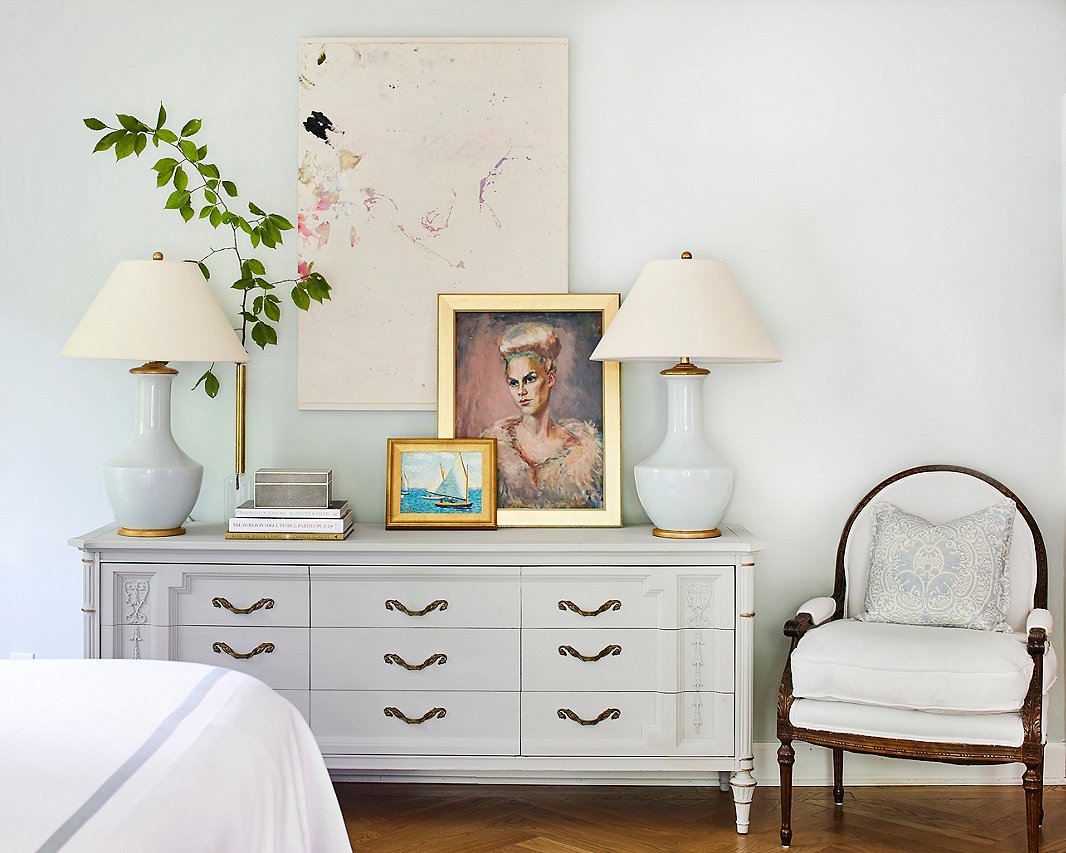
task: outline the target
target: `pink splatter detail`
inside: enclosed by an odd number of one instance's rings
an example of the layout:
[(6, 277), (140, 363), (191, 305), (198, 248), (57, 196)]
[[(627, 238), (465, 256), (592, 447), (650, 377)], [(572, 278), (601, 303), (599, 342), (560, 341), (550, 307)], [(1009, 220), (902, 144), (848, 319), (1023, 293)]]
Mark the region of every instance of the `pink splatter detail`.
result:
[(442, 205), (426, 213), (423, 217), (421, 221), (422, 228), (432, 236), (437, 235), (448, 227), (451, 214), (456, 202), (456, 194), (453, 188), (452, 193), (452, 202), (446, 207)]
[(339, 193), (321, 189), (317, 189), (318, 201), (313, 209), (319, 211), (326, 211), (331, 209), (339, 200)]
[(455, 269), (465, 269), (465, 265), (463, 261), (453, 262), (443, 255), (427, 246), (421, 238), (411, 235), (403, 225), (395, 225), (397, 230), (412, 243), (422, 250), (440, 259)]
[(375, 206), (382, 201), (388, 201), (396, 211), (400, 210), (394, 200), (389, 196), (379, 192), (375, 189), (370, 187), (360, 189), (364, 196), (364, 206), (367, 211), (372, 213)]
[(356, 229), (353, 225), (350, 230), (350, 244), (353, 249), (358, 243), (359, 239)]
[(487, 209), (498, 229), (502, 229), (502, 224), (499, 219), (493, 208), (486, 199), (486, 190), (495, 183), (494, 179), (500, 175), (502, 170), (503, 164), (511, 160), (520, 159), (531, 160), (530, 157), (519, 158), (511, 157), (509, 153), (500, 158), (484, 178), (480, 179), (479, 188), (479, 209), (483, 210)]

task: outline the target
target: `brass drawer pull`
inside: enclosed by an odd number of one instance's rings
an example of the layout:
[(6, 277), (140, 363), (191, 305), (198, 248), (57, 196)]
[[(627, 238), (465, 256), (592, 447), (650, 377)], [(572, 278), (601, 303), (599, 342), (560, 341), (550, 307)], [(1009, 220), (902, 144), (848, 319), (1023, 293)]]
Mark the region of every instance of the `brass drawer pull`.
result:
[(219, 608), (224, 608), (235, 614), (246, 615), (254, 612), (260, 609), (272, 609), (275, 605), (274, 599), (270, 598), (262, 598), (247, 608), (238, 608), (231, 604), (226, 598), (220, 597), (214, 597), (211, 602), (214, 607)]
[(393, 653), (388, 653), (383, 656), (386, 664), (397, 664), (405, 669), (409, 671), (419, 671), (424, 669), (433, 664), (442, 665), (447, 662), (447, 655), (440, 653), (433, 654), (420, 664), (415, 665), (409, 664), (398, 655)]
[(615, 644), (611, 644), (602, 649), (599, 653), (593, 656), (584, 655), (578, 652), (571, 646), (567, 645), (559, 646), (558, 649), (559, 654), (564, 657), (568, 655), (585, 662), (592, 662), (597, 661), (607, 656), (616, 656), (620, 655), (622, 651), (622, 646)]
[(558, 719), (569, 719), (578, 723), (584, 726), (596, 725), (607, 719), (618, 719), (622, 712), (616, 708), (609, 708), (605, 710), (596, 718), (592, 720), (585, 720), (576, 715), (571, 709), (561, 708), (557, 712)]
[(426, 712), (423, 716), (417, 719), (409, 718), (396, 707), (387, 707), (383, 709), (385, 716), (400, 719), (406, 723), (415, 725), (421, 724), (430, 719), (437, 718), (442, 718), (446, 716), (446, 709), (439, 707), (435, 707)]
[(271, 642), (262, 643), (248, 653), (240, 653), (236, 652), (227, 644), (223, 642), (215, 642), (212, 646), (214, 653), (224, 653), (236, 659), (243, 660), (250, 659), (262, 653), (273, 653), (275, 650), (275, 645)]
[(574, 602), (567, 600), (559, 600), (558, 607), (561, 611), (569, 610), (584, 617), (595, 617), (609, 610), (614, 611), (621, 610), (622, 604), (618, 599), (612, 599), (605, 602), (596, 611), (586, 611), (577, 606)]
[(448, 601), (439, 599), (434, 601), (421, 610), (417, 611), (411, 611), (399, 601), (394, 599), (390, 599), (383, 604), (387, 610), (398, 610), (409, 616), (423, 616), (433, 611), (438, 609), (443, 612), (448, 609)]

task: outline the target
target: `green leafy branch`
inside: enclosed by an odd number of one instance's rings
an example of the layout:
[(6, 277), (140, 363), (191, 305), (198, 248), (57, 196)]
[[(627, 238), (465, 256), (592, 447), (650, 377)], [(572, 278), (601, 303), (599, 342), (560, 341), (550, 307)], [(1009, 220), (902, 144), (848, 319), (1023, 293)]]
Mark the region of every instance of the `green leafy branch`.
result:
[[(241, 343), (245, 346), (248, 336), (262, 348), (278, 344), (276, 324), (281, 320), (282, 299), (272, 291), (279, 285), (292, 284), (288, 297), (299, 310), (309, 310), (312, 302), (322, 303), (330, 298), (331, 287), (323, 275), (313, 271), (313, 262), (300, 277), (267, 281), (265, 265), (251, 253), (260, 247), (273, 249), (283, 244), (283, 232), (293, 229), (292, 223), (277, 213), (268, 213), (251, 201), (247, 203), (248, 217), (230, 208), (238, 202), (238, 186), (224, 177), (217, 165), (207, 161), (208, 145), (197, 146), (192, 139), (202, 128), (201, 119), (189, 119), (177, 133), (166, 126), (167, 114), (161, 103), (154, 126), (128, 114), (116, 114), (119, 126), (113, 127), (95, 117), (83, 119), (85, 126), (94, 131), (105, 131), (93, 149), (94, 153), (113, 149), (117, 160), (142, 155), (151, 139), (153, 147), (165, 146), (173, 149), (173, 155), (162, 157), (151, 168), (157, 174), (156, 187), (171, 189), (164, 208), (175, 210), (186, 223), (195, 218), (206, 219), (213, 228), (228, 227), (232, 238), (231, 244), (212, 250), (196, 263), (206, 280), (212, 273), (206, 261), (217, 254), (232, 252), (238, 264), (240, 274), (230, 287), (241, 292)], [(211, 398), (217, 395), (220, 385), (212, 366), (196, 381)], [(250, 250), (242, 247), (242, 237), (251, 246)]]

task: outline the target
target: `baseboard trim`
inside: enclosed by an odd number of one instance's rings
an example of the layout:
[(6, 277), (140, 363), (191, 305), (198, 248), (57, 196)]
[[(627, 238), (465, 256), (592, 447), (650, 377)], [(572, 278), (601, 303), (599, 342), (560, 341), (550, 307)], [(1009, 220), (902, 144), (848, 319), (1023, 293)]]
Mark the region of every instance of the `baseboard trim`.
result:
[[(986, 765), (956, 765), (847, 753), (844, 760), (844, 786), (949, 785), (1021, 785), (1022, 764)], [(795, 761), (793, 769), (793, 786), (832, 786), (831, 752), (827, 749), (794, 741)], [(775, 786), (779, 784), (777, 753), (779, 742), (754, 744), (755, 776), (761, 786)], [(1066, 785), (1066, 741), (1048, 742), (1045, 747), (1044, 782), (1049, 785)]]

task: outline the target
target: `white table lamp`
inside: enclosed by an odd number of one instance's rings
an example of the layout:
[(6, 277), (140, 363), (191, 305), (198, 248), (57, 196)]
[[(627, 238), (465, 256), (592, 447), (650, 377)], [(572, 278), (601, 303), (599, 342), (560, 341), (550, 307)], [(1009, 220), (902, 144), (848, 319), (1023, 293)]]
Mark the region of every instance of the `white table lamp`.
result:
[(660, 373), (667, 378), (668, 418), (665, 440), (651, 456), (635, 467), (636, 488), (642, 504), (654, 526), (654, 535), (670, 538), (710, 538), (720, 535), (719, 526), (732, 497), (736, 471), (714, 451), (707, 439), (703, 424), (702, 386), (709, 371), (693, 363), (780, 362), (779, 353), (723, 262), (695, 259), (686, 251), (679, 260), (657, 260), (647, 264), (590, 358), (599, 361), (678, 362)]
[(104, 467), (105, 485), (123, 536), (166, 536), (184, 534), (183, 524), (199, 496), (203, 467), (185, 455), (171, 433), (171, 385), (178, 371), (166, 365), (170, 361), (217, 362), (247, 362), (249, 357), (195, 263), (165, 261), (158, 251), (152, 260), (120, 261), (60, 352), (65, 356), (145, 361), (129, 371), (138, 381), (136, 432), (126, 449)]

